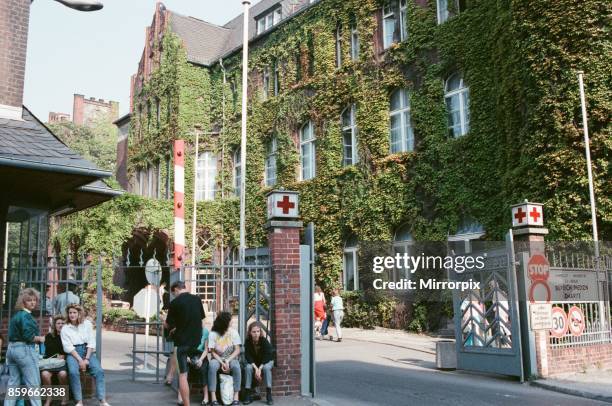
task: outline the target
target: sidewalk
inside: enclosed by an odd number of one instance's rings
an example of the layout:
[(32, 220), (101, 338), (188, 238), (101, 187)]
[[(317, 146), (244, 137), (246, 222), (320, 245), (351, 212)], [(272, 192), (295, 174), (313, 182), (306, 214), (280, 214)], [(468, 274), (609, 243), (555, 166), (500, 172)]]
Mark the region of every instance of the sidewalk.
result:
[(584, 373), (579, 373), (569, 374), (553, 378), (541, 379), (531, 382), (532, 385), (558, 392), (606, 402), (612, 403), (612, 370), (590, 370)]
[[(431, 355), (435, 355), (435, 347), (437, 341), (444, 341), (444, 339), (434, 338), (426, 335), (422, 335), (401, 330), (388, 329), (380, 327), (370, 330), (366, 330), (358, 328), (342, 328), (343, 339), (366, 342), (378, 343), (422, 352)], [(336, 333), (334, 328), (330, 326), (329, 333), (336, 338)]]

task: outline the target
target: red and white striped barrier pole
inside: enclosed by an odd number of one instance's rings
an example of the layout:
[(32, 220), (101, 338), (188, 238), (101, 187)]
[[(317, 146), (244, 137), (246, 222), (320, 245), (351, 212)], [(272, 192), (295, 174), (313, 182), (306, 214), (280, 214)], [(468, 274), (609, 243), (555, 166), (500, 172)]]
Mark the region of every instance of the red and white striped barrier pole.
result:
[(174, 265), (175, 271), (179, 270), (184, 259), (185, 239), (185, 221), (184, 198), (185, 170), (184, 145), (184, 140), (175, 140), (174, 143)]

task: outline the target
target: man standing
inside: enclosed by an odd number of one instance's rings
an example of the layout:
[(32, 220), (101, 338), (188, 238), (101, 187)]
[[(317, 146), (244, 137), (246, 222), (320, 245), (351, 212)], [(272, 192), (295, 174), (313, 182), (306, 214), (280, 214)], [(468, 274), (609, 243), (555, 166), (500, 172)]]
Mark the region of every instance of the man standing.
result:
[(58, 294), (53, 301), (53, 307), (54, 315), (62, 315), (65, 317), (67, 316), (66, 311), (66, 307), (71, 304), (80, 304), (80, 300), (78, 296), (74, 293), (76, 290), (76, 284), (72, 282), (68, 282), (67, 284), (59, 283), (58, 288), (62, 293)]
[(177, 281), (171, 287), (171, 293), (176, 297), (170, 303), (166, 320), (164, 323), (166, 328), (170, 330), (174, 330), (174, 342), (177, 349), (177, 362), (179, 370), (179, 390), (184, 406), (190, 406), (190, 401), (188, 374), (189, 367), (188, 362), (189, 357), (198, 353), (197, 348), (200, 345), (202, 332), (202, 321), (205, 317), (205, 313), (201, 301), (199, 297), (188, 292), (183, 281)]

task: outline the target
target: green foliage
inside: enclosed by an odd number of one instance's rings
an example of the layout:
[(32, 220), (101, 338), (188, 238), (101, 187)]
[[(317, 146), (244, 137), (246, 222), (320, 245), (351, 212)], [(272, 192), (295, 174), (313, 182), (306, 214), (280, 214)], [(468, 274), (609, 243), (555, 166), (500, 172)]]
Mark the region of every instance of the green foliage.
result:
[(396, 327), (393, 325), (395, 311), (398, 301), (394, 298), (383, 293), (371, 291), (352, 291), (342, 293), (342, 296), (345, 309), (345, 316), (343, 320), (343, 325), (347, 327), (356, 327), (368, 329), (372, 329), (376, 326), (389, 327)]
[(103, 312), (103, 323), (113, 323), (121, 321), (131, 321), (142, 320), (134, 311), (130, 309), (112, 308), (105, 308)]

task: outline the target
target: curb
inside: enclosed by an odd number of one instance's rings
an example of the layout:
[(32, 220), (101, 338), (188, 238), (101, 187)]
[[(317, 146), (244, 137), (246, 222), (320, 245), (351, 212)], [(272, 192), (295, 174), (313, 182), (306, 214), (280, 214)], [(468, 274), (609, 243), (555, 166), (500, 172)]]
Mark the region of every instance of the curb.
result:
[(612, 396), (602, 395), (592, 392), (585, 391), (576, 389), (571, 389), (548, 383), (544, 381), (532, 381), (529, 383), (533, 386), (542, 388), (548, 390), (566, 394), (576, 396), (593, 400), (602, 401), (608, 403), (612, 403)]

